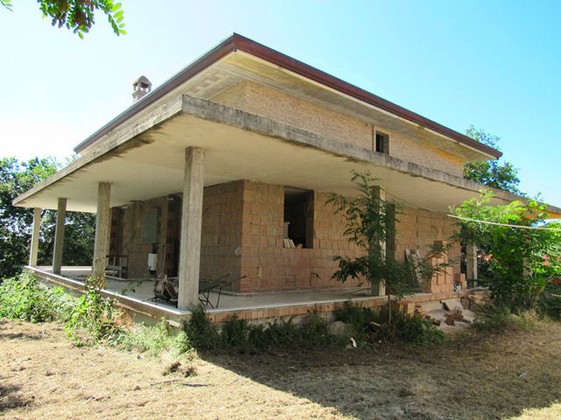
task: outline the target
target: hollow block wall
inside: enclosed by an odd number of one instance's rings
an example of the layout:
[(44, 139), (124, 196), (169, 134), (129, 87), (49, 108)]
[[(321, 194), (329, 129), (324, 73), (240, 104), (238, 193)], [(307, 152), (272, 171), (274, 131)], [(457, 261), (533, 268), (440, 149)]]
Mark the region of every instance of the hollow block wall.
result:
[(391, 136), (389, 154), (394, 157), (439, 170), (462, 177), (464, 161), (461, 157), (431, 145), (428, 139), (427, 131), (420, 128), (413, 130), (407, 135), (390, 129), (379, 121), (354, 117), (321, 106), (258, 83), (246, 81), (213, 97), (213, 101), (254, 114), (263, 116), (313, 132), (323, 136), (370, 150), (375, 151), (375, 132), (379, 131)]
[(424, 257), (430, 252), (436, 240), (447, 243), (449, 247), (446, 254), (433, 259), (433, 264), (445, 263), (449, 265), (440, 272), (435, 272), (430, 282), (423, 285), (423, 291), (432, 293), (449, 292), (453, 291), (455, 275), (460, 273), (460, 245), (451, 240), (457, 228), (453, 220), (447, 216), (411, 207), (398, 208), (396, 227), (396, 259), (405, 260), (405, 249), (419, 249)]

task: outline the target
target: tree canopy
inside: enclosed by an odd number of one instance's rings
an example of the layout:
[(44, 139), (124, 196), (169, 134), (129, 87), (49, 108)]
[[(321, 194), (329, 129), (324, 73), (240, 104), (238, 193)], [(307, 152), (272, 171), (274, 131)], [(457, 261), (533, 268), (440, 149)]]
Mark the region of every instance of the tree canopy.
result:
[[(521, 195), (522, 193), (519, 188), (518, 170), (509, 162), (497, 159), (489, 161), (473, 162), (469, 163), (464, 166), (464, 178), (472, 180), (487, 186)], [(500, 138), (494, 135), (487, 133), (481, 129), (476, 129), (473, 125), (466, 130), (466, 135), (472, 139), (499, 150), (498, 145)]]
[[(92, 28), (95, 23), (95, 15), (97, 11), (101, 11), (106, 17), (113, 30), (116, 35), (126, 35), (124, 19), (124, 13), (121, 3), (114, 3), (113, 0), (36, 0), (43, 15), (43, 17), (51, 19), (52, 25), (59, 28), (64, 27), (71, 30), (81, 38)], [(0, 4), (9, 10), (13, 10), (13, 5), (12, 0), (0, 0)]]
[[(54, 173), (60, 165), (52, 158), (42, 159), (35, 158), (25, 162), (20, 162), (14, 158), (1, 158), (0, 163), (0, 279), (13, 276), (20, 272), (23, 266), (28, 260), (33, 214), (31, 209), (16, 207), (12, 205), (13, 199), (30, 188), (36, 183)], [(95, 225), (95, 216), (91, 214), (68, 212), (65, 221), (65, 240), (63, 252), (63, 263), (70, 265), (90, 265), (93, 257), (93, 245)], [(54, 211), (44, 210), (42, 214), (42, 222), (40, 234), (39, 264), (50, 264), (52, 256), (56, 215)]]

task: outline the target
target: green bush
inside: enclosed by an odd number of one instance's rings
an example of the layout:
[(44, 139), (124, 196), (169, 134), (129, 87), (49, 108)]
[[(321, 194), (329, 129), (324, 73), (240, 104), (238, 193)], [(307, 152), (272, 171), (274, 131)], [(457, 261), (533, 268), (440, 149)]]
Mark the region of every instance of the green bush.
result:
[(396, 340), (396, 339), (419, 344), (437, 344), (446, 340), (446, 336), (444, 332), (438, 328), (430, 321), (417, 316), (412, 317), (402, 313), (394, 312), (392, 324), (388, 323), (387, 317), (377, 313), (369, 308), (362, 308), (355, 306), (350, 302), (346, 302), (343, 308), (336, 311), (335, 318), (349, 325), (355, 335), (353, 337), (359, 347), (380, 340)]
[(126, 331), (121, 321), (122, 314), (121, 311), (115, 308), (113, 300), (103, 297), (96, 285), (99, 283), (96, 279), (90, 278), (86, 282), (86, 292), (79, 298), (78, 303), (73, 310), (70, 319), (65, 327), (68, 337), (78, 346), (95, 344), (99, 342), (105, 342), (112, 345), (119, 344), (123, 338)]
[(439, 344), (446, 341), (447, 337), (444, 332), (433, 324), (431, 320), (425, 319), (419, 316), (409, 316), (399, 312), (395, 317), (394, 322), (392, 325), (396, 337), (402, 340), (418, 344), (429, 345)]
[(314, 346), (323, 346), (335, 344), (339, 341), (337, 337), (329, 334), (328, 329), (328, 322), (319, 316), (316, 310), (308, 314), (303, 320), (299, 330), (300, 340), (303, 344), (308, 344)]
[(541, 293), (538, 305), (540, 312), (544, 315), (557, 320), (561, 319), (561, 284), (556, 278), (556, 281), (548, 284)]
[(75, 301), (65, 293), (63, 289), (59, 287), (51, 288), (40, 285), (35, 277), (30, 272), (25, 272), (15, 278), (5, 279), (0, 286), (0, 317), (23, 320), (33, 322), (58, 321), (68, 321)]
[(183, 323), (182, 329), (186, 334), (194, 348), (202, 350), (210, 350), (218, 348), (221, 343), (221, 339), (220, 334), (217, 328), (208, 318), (204, 309), (199, 306), (193, 310), (190, 318), (187, 322)]
[(341, 309), (337, 309), (334, 314), (337, 321), (342, 321), (348, 325), (357, 344), (362, 345), (371, 340), (376, 328), (381, 322), (379, 314), (374, 311), (370, 308), (363, 308), (353, 305), (351, 302), (347, 301)]
[(535, 325), (539, 315), (534, 310), (520, 311), (517, 313), (513, 313), (510, 308), (504, 305), (499, 306), (491, 305), (486, 307), (475, 316), (474, 326), (478, 331), (496, 332), (500, 332), (510, 328), (516, 328), (523, 329), (531, 327)]
[(253, 332), (253, 338), (251, 333), (250, 335), (250, 341), (261, 346), (260, 348), (263, 348), (267, 346), (280, 346), (292, 344), (301, 340), (301, 334), (298, 328), (293, 322), (293, 318), (292, 317), (287, 320), (274, 321), (273, 323), (269, 323), (266, 328), (260, 327), (262, 331), (261, 336), (255, 329)]
[(127, 350), (132, 351), (137, 351), (141, 353), (145, 353), (151, 356), (158, 356), (164, 351), (172, 352), (178, 355), (187, 352), (192, 348), (185, 332), (181, 331), (175, 335), (170, 331), (169, 325), (166, 319), (163, 317), (159, 324), (149, 326), (142, 324), (138, 325), (133, 329), (127, 332), (123, 337), (121, 341), (121, 346)]
[(241, 320), (235, 315), (227, 321), (224, 325), (222, 331), (222, 341), (226, 347), (241, 348), (247, 348), (249, 343), (249, 335), (251, 330), (253, 330), (253, 326), (251, 328), (246, 320)]

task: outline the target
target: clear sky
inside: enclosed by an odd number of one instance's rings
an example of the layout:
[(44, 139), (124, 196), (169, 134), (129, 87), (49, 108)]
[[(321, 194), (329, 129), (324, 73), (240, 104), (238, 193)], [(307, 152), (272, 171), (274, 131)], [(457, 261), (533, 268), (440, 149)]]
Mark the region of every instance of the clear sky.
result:
[(65, 29), (52, 28), (48, 20), (42, 18), (36, 2), (14, 0), (14, 12), (0, 9), (0, 133), (1, 157), (11, 156), (26, 159), (36, 156), (54, 156), (61, 160), (72, 154), (72, 148), (131, 104), (132, 81), (143, 73), (157, 86), (234, 32), (241, 34), (307, 63), (462, 133), (472, 124), (502, 138), (499, 144), (505, 157), (520, 170), (521, 188), (533, 196), (541, 192), (546, 201), (561, 207), (561, 132), (561, 2), (541, 0), (470, 1), (432, 0), (403, 1), (269, 0), (203, 1), (171, 0), (165, 1), (123, 0), (128, 35), (119, 37), (114, 35), (104, 17), (99, 14), (96, 25), (83, 41)]

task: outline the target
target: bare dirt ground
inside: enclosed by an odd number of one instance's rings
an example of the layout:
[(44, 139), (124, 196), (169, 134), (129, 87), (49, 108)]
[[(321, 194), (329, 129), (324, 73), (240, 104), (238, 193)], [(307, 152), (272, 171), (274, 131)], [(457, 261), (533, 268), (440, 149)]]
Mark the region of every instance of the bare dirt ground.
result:
[(186, 378), (181, 372), (162, 376), (167, 362), (107, 348), (77, 348), (72, 346), (60, 325), (0, 321), (0, 416), (11, 418), (192, 418), (215, 419), (259, 418), (361, 418), (481, 419), (518, 417), (531, 418), (561, 418), (561, 406), (557, 402), (561, 397), (561, 323), (548, 323), (532, 329), (506, 331), (501, 334), (489, 334), (469, 339), (461, 338), (437, 347), (426, 347), (382, 344), (370, 350), (319, 350), (284, 349), (265, 354), (204, 354), (194, 361), (198, 374)]

